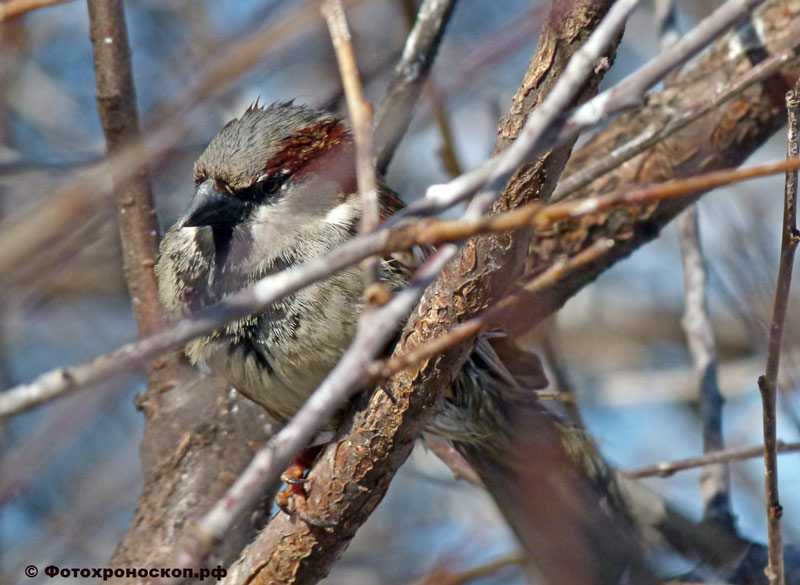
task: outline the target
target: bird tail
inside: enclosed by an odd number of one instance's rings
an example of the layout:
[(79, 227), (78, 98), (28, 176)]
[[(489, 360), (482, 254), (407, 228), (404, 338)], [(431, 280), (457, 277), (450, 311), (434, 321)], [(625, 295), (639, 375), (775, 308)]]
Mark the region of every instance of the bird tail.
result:
[[(680, 553), (716, 569), (736, 561), (746, 550), (746, 544), (735, 535), (692, 522), (668, 507), (659, 495), (607, 465), (586, 432), (553, 413), (538, 400), (531, 388), (540, 388), (545, 377), (538, 357), (515, 346), (508, 338), (483, 339), (454, 386), (455, 396), (474, 411), (466, 416), (474, 422), (473, 435), (453, 445), (475, 469), (511, 526), (528, 558), (527, 575), (535, 582), (601, 584), (619, 583), (623, 577), (637, 583), (657, 582), (643, 555), (649, 544), (665, 541)], [(468, 400), (464, 397), (477, 395), (480, 399)]]

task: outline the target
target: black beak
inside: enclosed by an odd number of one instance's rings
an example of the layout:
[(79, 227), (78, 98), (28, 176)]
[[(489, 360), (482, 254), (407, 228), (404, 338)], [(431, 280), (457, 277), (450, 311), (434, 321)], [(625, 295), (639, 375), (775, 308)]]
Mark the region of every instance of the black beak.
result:
[(214, 180), (210, 179), (205, 181), (197, 188), (190, 204), (179, 223), (180, 228), (188, 227), (215, 226), (232, 226), (240, 221), (245, 215), (249, 209), (249, 204), (231, 195), (222, 195), (216, 188)]

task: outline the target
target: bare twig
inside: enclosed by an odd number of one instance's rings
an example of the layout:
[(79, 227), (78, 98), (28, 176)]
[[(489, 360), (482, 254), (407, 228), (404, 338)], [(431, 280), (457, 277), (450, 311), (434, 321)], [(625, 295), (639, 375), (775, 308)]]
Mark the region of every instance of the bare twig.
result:
[[(681, 213), (677, 220), (681, 244), (685, 287), (685, 310), (682, 322), (699, 381), (704, 453), (708, 454), (723, 449), (722, 414), (723, 399), (719, 389), (717, 373), (718, 365), (714, 335), (708, 311), (706, 295), (706, 270), (698, 233), (697, 206), (692, 205)], [(721, 521), (730, 526), (733, 520), (730, 505), (729, 487), (730, 483), (729, 470), (725, 464), (705, 466), (700, 482), (703, 501), (706, 517)]]
[(431, 68), (455, 4), (455, 0), (425, 0), (420, 7), (416, 22), (409, 35), (401, 60), (396, 67), (393, 79), (375, 114), (373, 151), (375, 155), (377, 171), (384, 174), (410, 122), (415, 106)]
[[(780, 520), (782, 513), (778, 492), (776, 437), (776, 390), (784, 326), (789, 296), (795, 250), (798, 241), (797, 220), (797, 171), (786, 173), (784, 211), (781, 249), (773, 315), (769, 338), (766, 371), (758, 380), (763, 406), (765, 477), (769, 563), (765, 571), (771, 585), (783, 585), (785, 581), (783, 561), (783, 547)], [(800, 149), (800, 106), (800, 81), (793, 90), (787, 93), (786, 99), (789, 121), (787, 159), (797, 159)]]
[(441, 570), (435, 570), (429, 575), (413, 583), (412, 585), (463, 585), (477, 579), (481, 579), (493, 574), (504, 568), (515, 566), (521, 566), (525, 564), (526, 560), (525, 556), (519, 553), (516, 553), (501, 557), (477, 567), (456, 573), (452, 573)]
[[(682, 322), (688, 341), (689, 347), (699, 379), (700, 399), (704, 443), (703, 448), (706, 454), (724, 449), (722, 429), (722, 408), (723, 400), (718, 386), (716, 349), (713, 331), (708, 311), (706, 293), (706, 270), (698, 232), (697, 205), (691, 205), (676, 219), (681, 243), (685, 288), (685, 310)], [(727, 465), (704, 466), (700, 484), (706, 518), (722, 521), (727, 526), (733, 526), (729, 495), (730, 476)], [(658, 0), (655, 4), (662, 52), (669, 50), (679, 39), (674, 0)], [(677, 72), (673, 71), (664, 81), (669, 87), (676, 77)]]
[[(576, 400), (576, 392), (569, 375), (562, 353), (557, 345), (557, 327), (555, 317), (540, 324), (536, 330), (536, 335), (540, 349), (540, 355), (546, 366), (551, 385), (557, 389), (552, 398), (564, 403), (567, 414), (571, 422), (581, 428), (585, 428), (584, 421)], [(538, 392), (537, 397), (541, 400), (545, 400), (544, 392)]]
[[(700, 400), (703, 434), (703, 449), (706, 454), (724, 449), (722, 418), (723, 399), (719, 389), (717, 373), (718, 365), (715, 340), (707, 305), (706, 268), (699, 237), (698, 209), (696, 204), (687, 208), (676, 220), (681, 244), (685, 293), (685, 309), (682, 323), (699, 380)], [(733, 518), (730, 505), (730, 481), (729, 470), (726, 464), (703, 467), (700, 484), (706, 518), (715, 520), (733, 529)], [(667, 50), (679, 39), (674, 0), (658, 0), (655, 5), (662, 51)], [(670, 86), (678, 72), (673, 72), (664, 82)]]
[(67, 2), (68, 0), (9, 0), (0, 3), (0, 21), (7, 20), (24, 15), (29, 12), (45, 7)]
[[(340, 0), (324, 0), (320, 8), (327, 22), (337, 59), (351, 121), (356, 151), (356, 162), (357, 182), (362, 204), (362, 212), (360, 229), (361, 233), (369, 233), (376, 228), (380, 220), (377, 178), (371, 155), (371, 142), (372, 107), (366, 100), (358, 70), (355, 54), (343, 7)], [(367, 302), (376, 300), (377, 292), (372, 285), (377, 285), (379, 280), (379, 258), (372, 256), (363, 262), (365, 278)]]
[(451, 471), (455, 479), (462, 479), (478, 487), (485, 487), (479, 476), (464, 458), (451, 444), (432, 436), (425, 436), (425, 446), (441, 460)]
[[(97, 108), (103, 128), (109, 156), (119, 152), (129, 143), (135, 143), (141, 149), (139, 122), (123, 2), (119, 0), (89, 0), (88, 4), (97, 86)], [(146, 169), (141, 167), (133, 174), (113, 174), (115, 195), (123, 252), (123, 268), (141, 338), (158, 331), (166, 321), (159, 302), (157, 285), (153, 269), (158, 248), (158, 226)], [(143, 152), (136, 157), (144, 159)], [(112, 171), (120, 170), (112, 166)]]
[(669, 51), (663, 52), (655, 59), (617, 85), (578, 108), (570, 116), (561, 134), (571, 134), (594, 126), (611, 112), (619, 112), (625, 109), (639, 105), (646, 91), (669, 72), (683, 64), (705, 47), (712, 40), (724, 33), (727, 29), (765, 1), (763, 0), (728, 0), (681, 39), (675, 43)]
[[(439, 151), (442, 161), (443, 168), (450, 177), (454, 177), (463, 173), (457, 157), (451, 125), (444, 107), (444, 101), (440, 95), (432, 79), (428, 79), (423, 87), (423, 91), (430, 104), (436, 124), (442, 139), (442, 145)], [(414, 0), (401, 0), (400, 4), (410, 31), (415, 24), (416, 4)]]
[[(676, 472), (701, 467), (738, 460), (752, 459), (763, 456), (764, 450), (764, 445), (756, 445), (750, 447), (725, 449), (706, 454), (702, 456), (669, 462), (665, 462), (640, 468), (626, 472), (627, 475), (633, 478), (640, 478), (656, 476), (663, 477), (669, 477)], [(800, 443), (785, 443), (781, 441), (776, 441), (776, 450), (780, 453), (784, 453), (800, 451)]]

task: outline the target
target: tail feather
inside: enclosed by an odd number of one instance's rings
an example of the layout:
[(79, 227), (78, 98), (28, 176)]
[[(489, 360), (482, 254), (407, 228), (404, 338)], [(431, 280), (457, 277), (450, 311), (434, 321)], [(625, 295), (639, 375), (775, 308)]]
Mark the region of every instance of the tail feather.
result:
[(454, 444), (479, 475), (516, 534), (530, 561), (528, 572), (532, 581), (550, 583), (613, 584), (623, 579), (638, 583), (657, 582), (644, 559), (643, 547), (655, 540), (665, 541), (684, 556), (700, 561), (719, 573), (725, 573), (743, 558), (749, 544), (728, 531), (708, 524), (694, 523), (668, 507), (658, 494), (607, 465), (584, 430), (558, 417), (538, 400), (531, 388), (541, 388), (544, 374), (537, 357), (518, 348), (505, 337), (483, 338), (454, 385), (452, 404), (457, 404), (461, 422), (469, 421), (472, 434), (452, 437)]

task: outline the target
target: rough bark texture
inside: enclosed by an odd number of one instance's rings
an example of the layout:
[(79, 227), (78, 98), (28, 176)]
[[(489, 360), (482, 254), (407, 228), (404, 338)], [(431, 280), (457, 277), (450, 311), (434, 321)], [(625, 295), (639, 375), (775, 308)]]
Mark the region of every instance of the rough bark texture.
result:
[[(795, 60), (776, 75), (748, 89), (743, 93), (643, 154), (637, 156), (575, 194), (571, 198), (586, 198), (616, 190), (626, 189), (739, 165), (785, 123), (784, 93), (794, 85), (800, 70), (800, 64)], [(676, 76), (668, 90), (650, 94), (642, 108), (622, 116), (573, 154), (565, 171), (565, 176), (641, 133), (652, 124), (667, 124), (671, 115), (713, 94), (718, 86), (742, 74), (763, 58), (795, 46), (800, 35), (800, 0), (771, 1), (756, 13), (766, 44), (766, 48), (746, 47), (746, 34), (732, 34), (716, 43), (699, 61)], [(693, 198), (681, 198), (634, 208), (621, 208), (559, 223), (548, 230), (535, 233), (531, 243), (528, 270), (537, 273), (543, 271), (562, 255), (573, 255), (586, 248), (599, 238), (613, 238), (617, 244), (585, 270), (569, 275), (552, 288), (535, 295), (530, 305), (538, 320), (546, 317), (562, 306), (568, 299), (610, 266), (659, 234), (662, 227), (692, 202)]]
[[(187, 363), (178, 363), (167, 369), (175, 378), (163, 380), (162, 386), (152, 386), (147, 395), (140, 396), (139, 406), (145, 411), (147, 426), (141, 449), (144, 474), (144, 487), (132, 524), (109, 564), (115, 567), (165, 566), (185, 526), (203, 515), (222, 495), (252, 458), (255, 443), (268, 439), (266, 416), (263, 409), (238, 394), (231, 394), (220, 380), (200, 374)], [(244, 519), (216, 551), (213, 562), (225, 565), (233, 560), (264, 524), (272, 494), (266, 494), (259, 513)], [(154, 377), (160, 377), (159, 363), (155, 365)]]
[[(314, 528), (280, 513), (232, 568), (226, 583), (313, 583), (324, 577), (362, 524), (382, 499), (395, 472), (405, 460), (424, 426), (433, 404), (463, 363), (472, 348), (471, 342), (459, 346), (411, 371), (399, 373), (388, 382), (389, 392), (397, 400), (394, 405), (382, 391), (365, 398), (370, 405), (358, 411), (343, 437), (329, 446), (312, 472), (309, 501), (310, 511), (335, 526), (330, 529)], [(468, 243), (459, 257), (429, 290), (410, 320), (397, 351), (404, 351), (424, 340), (438, 336), (454, 323), (471, 316), (501, 295), (522, 270), (529, 241), (524, 236), (503, 234), (476, 238)], [(514, 107), (501, 132), (506, 141), (514, 138), (530, 108), (538, 104), (557, 79), (568, 59), (582, 44), (612, 3), (588, 0), (574, 1), (555, 1), (521, 89), (514, 100)], [(571, 147), (565, 147), (538, 160), (524, 176), (529, 189), (510, 192), (496, 205), (496, 209), (510, 208), (553, 189)], [(594, 95), (601, 76), (596, 75), (582, 92), (581, 100)]]

